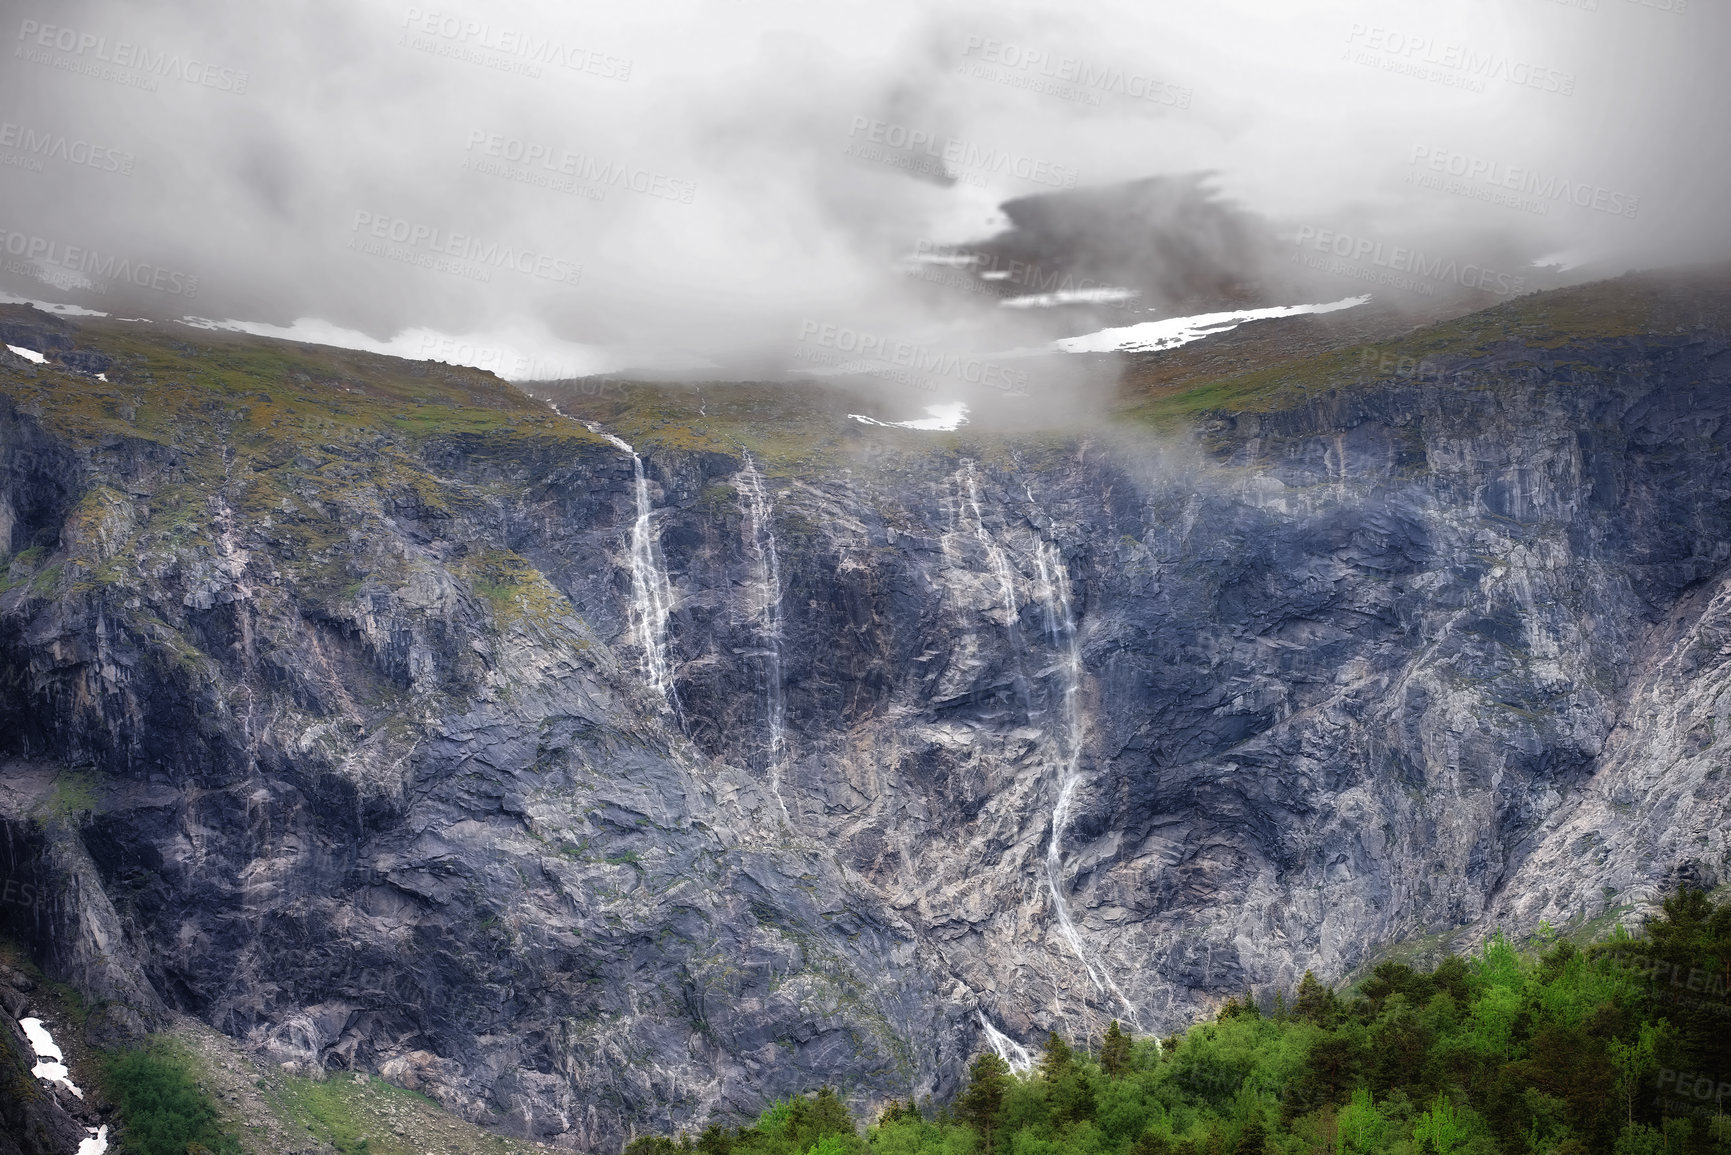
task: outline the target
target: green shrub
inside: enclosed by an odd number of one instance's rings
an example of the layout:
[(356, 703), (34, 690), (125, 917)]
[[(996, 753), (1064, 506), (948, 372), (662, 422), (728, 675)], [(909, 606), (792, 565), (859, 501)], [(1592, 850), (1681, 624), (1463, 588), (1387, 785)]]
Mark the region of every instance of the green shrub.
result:
[(120, 1155), (240, 1155), (241, 1149), (235, 1138), (222, 1132), (214, 1106), (192, 1077), (189, 1056), (167, 1040), (156, 1040), (142, 1048), (108, 1055), (103, 1067), (104, 1088), (118, 1109), (119, 1125), (115, 1150)]

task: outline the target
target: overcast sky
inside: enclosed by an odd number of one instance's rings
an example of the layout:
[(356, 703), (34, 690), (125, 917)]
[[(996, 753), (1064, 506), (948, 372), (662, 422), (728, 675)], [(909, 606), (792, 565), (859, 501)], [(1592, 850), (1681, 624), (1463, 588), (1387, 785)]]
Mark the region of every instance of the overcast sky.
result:
[(1206, 171), (1223, 197), (1268, 221), (1297, 252), (1340, 256), (1339, 235), (1389, 245), (1497, 242), (1523, 260), (1560, 251), (1609, 271), (1725, 256), (1730, 19), (1724, 0), (1211, 0), (1207, 3), (911, 3), (880, 0), (633, 0), (623, 3), (53, 3), (3, 3), (8, 51), (0, 82), (0, 225), (7, 253), (0, 286), (13, 294), (162, 319), (189, 315), (358, 334), (409, 353), (468, 360), (508, 348), (514, 377), (654, 365), (731, 364), (796, 348), (811, 323), (900, 332), (996, 305), (977, 294), (937, 303), (900, 259), (922, 245), (989, 238), (1006, 198)]

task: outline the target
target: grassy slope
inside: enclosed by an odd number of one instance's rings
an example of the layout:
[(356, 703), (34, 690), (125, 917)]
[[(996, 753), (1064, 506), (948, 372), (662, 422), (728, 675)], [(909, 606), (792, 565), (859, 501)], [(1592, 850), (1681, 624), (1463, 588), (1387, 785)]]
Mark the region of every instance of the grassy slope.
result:
[[(77, 344), (115, 357), (110, 384), (47, 366), (0, 365), (0, 389), (76, 444), (91, 445), (110, 435), (141, 437), (167, 445), (220, 446), (255, 474), (261, 508), (334, 457), (369, 459), (375, 473), (387, 475), (430, 439), (454, 436), (598, 446), (600, 439), (486, 372), (218, 332), (102, 320), (74, 323)], [(1731, 269), (1657, 277), (1628, 277), (1534, 295), (1391, 337), (1402, 328), (1398, 316), (1371, 311), (1258, 323), (1175, 350), (1126, 358), (1117, 416), (1129, 427), (1182, 425), (1205, 413), (1270, 411), (1300, 403), (1311, 391), (1375, 385), (1393, 375), (1376, 365), (1478, 356), (1508, 341), (1552, 352), (1592, 339), (1672, 336), (1703, 326), (1722, 332), (1731, 327)], [(820, 468), (859, 451), (861, 430), (845, 420), (867, 400), (835, 387), (716, 383), (694, 386), (641, 384), (611, 385), (601, 397), (552, 383), (529, 387), (578, 419), (600, 422), (642, 450), (749, 452), (773, 470), (788, 473)], [(910, 450), (946, 445), (954, 438), (875, 428), (872, 441)], [(0, 306), (0, 320), (30, 316), (21, 306)], [(313, 467), (288, 467), (296, 456), (316, 462)]]
[(1307, 394), (1346, 387), (1373, 387), (1395, 374), (1382, 366), (1406, 366), (1405, 373), (1449, 359), (1483, 356), (1499, 345), (1514, 343), (1553, 354), (1586, 341), (1682, 336), (1703, 327), (1722, 334), (1731, 329), (1731, 270), (1717, 269), (1659, 276), (1631, 276), (1522, 297), (1477, 313), (1426, 326), (1392, 339), (1350, 343), (1303, 358), (1264, 364), (1269, 358), (1257, 352), (1246, 358), (1250, 368), (1226, 373), (1215, 351), (1186, 353), (1188, 346), (1174, 351), (1181, 365), (1187, 358), (1201, 359), (1214, 373), (1133, 367), (1127, 375), (1130, 395), (1123, 416), (1139, 423), (1163, 427), (1183, 424), (1210, 412), (1271, 412), (1301, 404)]
[[(350, 532), (379, 493), (405, 495), (434, 510), (472, 499), (472, 492), (441, 483), (420, 455), (432, 443), (458, 438), (469, 452), (558, 456), (613, 452), (602, 439), (485, 372), (184, 327), (85, 320), (68, 331), (81, 350), (95, 350), (114, 359), (104, 381), (54, 365), (35, 366), (0, 357), (0, 393), (78, 452), (125, 449), (151, 461), (148, 508), (142, 509), (107, 485), (93, 486), (71, 518), (72, 542), (103, 538), (100, 565), (82, 551), (77, 581), (130, 587), (155, 559), (213, 553), (222, 528), (218, 511), (226, 508), (235, 523), (261, 529), (300, 591), (334, 603), (354, 593), (363, 577), (354, 564), (361, 553)], [(520, 557), (484, 549), (469, 556), (461, 575), (494, 606), (501, 625), (553, 595)], [(46, 540), (0, 556), (0, 594), (23, 584), (39, 596), (51, 596), (62, 582), (61, 559)], [(0, 321), (41, 325), (42, 314), (0, 306)]]

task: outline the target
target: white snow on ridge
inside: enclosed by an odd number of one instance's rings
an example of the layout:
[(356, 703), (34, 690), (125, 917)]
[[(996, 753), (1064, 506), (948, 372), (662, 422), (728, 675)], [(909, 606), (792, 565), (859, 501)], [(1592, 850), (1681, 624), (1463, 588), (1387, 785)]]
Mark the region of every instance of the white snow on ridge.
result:
[(945, 253), (918, 252), (906, 255), (904, 261), (910, 265), (935, 265), (948, 267), (967, 268), (977, 263), (979, 258), (970, 253)]
[(1563, 250), (1536, 258), (1531, 263), (1532, 267), (1554, 270), (1558, 272), (1565, 272), (1575, 269), (1588, 260), (1587, 256), (1579, 250)]
[(1144, 322), (1133, 325), (1109, 328), (1094, 333), (1057, 340), (1053, 346), (1060, 351), (1087, 353), (1151, 351), (1174, 347), (1234, 329), (1242, 322), (1305, 314), (1327, 313), (1362, 305), (1371, 299), (1368, 294), (1320, 304), (1306, 304), (1204, 314)]
[(849, 418), (868, 425), (926, 431), (954, 431), (967, 421), (968, 406), (962, 402), (928, 406), (925, 411), (932, 416), (925, 418), (897, 422), (883, 421), (861, 414), (848, 414)]
[(108, 313), (75, 305), (34, 299), (0, 291), (0, 303), (31, 305), (45, 312), (68, 316), (107, 317)]
[(37, 351), (15, 345), (7, 344), (7, 349), (19, 356), (38, 364), (45, 363), (45, 355)]
[(63, 1083), (73, 1094), (82, 1099), (84, 1094), (70, 1079), (68, 1070), (63, 1061), (63, 1054), (40, 1019), (33, 1017), (27, 1017), (19, 1021), (39, 1060), (33, 1068), (33, 1075), (48, 1082)]
[(1120, 304), (1135, 300), (1141, 296), (1139, 290), (1109, 286), (1098, 286), (1093, 288), (1060, 290), (1054, 292), (1030, 294), (1006, 298), (1000, 301), (1000, 306), (1007, 308), (1038, 308), (1077, 304)]

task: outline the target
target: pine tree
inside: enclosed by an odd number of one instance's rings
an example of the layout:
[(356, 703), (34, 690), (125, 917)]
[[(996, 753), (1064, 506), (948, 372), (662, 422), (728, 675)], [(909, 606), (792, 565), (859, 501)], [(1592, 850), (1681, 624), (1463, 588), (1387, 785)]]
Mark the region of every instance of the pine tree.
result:
[(1254, 1117), (1247, 1121), (1240, 1133), (1238, 1141), (1234, 1150), (1234, 1155), (1264, 1155), (1267, 1138), (1265, 1127), (1260, 1119)]
[(985, 1053), (975, 1060), (970, 1069), (970, 1083), (957, 1102), (958, 1116), (981, 1134), (986, 1150), (990, 1150), (993, 1128), (1002, 1105), (1010, 1073), (1007, 1063), (994, 1053)]
[(1173, 1144), (1168, 1136), (1158, 1131), (1151, 1129), (1143, 1132), (1132, 1147), (1131, 1155), (1173, 1155)]
[(1110, 1023), (1103, 1042), (1100, 1057), (1101, 1068), (1108, 1076), (1117, 1077), (1129, 1070), (1131, 1054), (1131, 1036), (1129, 1032), (1121, 1030), (1119, 1022), (1114, 1019)]
[(1058, 1082), (1073, 1065), (1073, 1051), (1055, 1032), (1049, 1032), (1048, 1042), (1040, 1064), (1041, 1079), (1049, 1085)]
[(1299, 986), (1293, 1009), (1294, 1016), (1324, 1027), (1332, 1027), (1338, 1012), (1338, 1002), (1333, 990), (1320, 983), (1311, 971), (1307, 970)]

